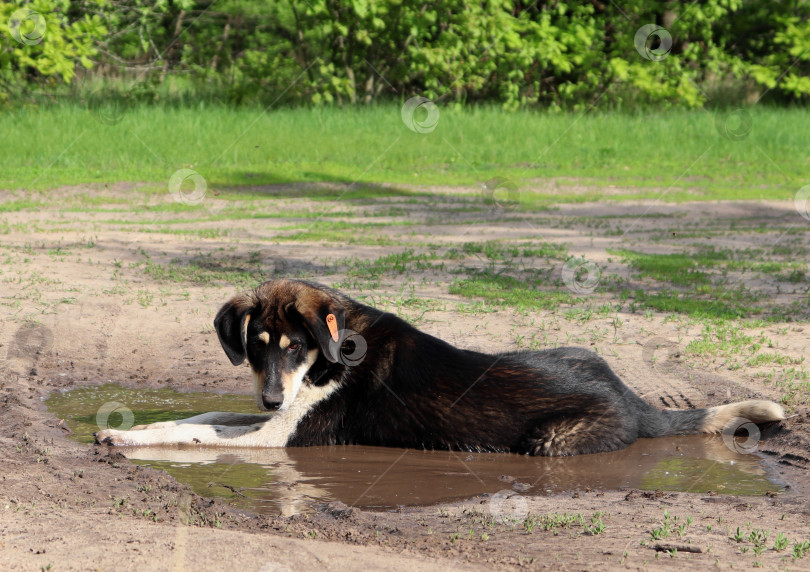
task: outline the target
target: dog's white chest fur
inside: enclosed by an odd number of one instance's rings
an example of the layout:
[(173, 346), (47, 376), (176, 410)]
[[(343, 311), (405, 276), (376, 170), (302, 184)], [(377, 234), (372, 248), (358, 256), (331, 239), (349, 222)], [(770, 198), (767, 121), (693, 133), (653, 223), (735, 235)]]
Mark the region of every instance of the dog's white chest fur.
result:
[(259, 431), (254, 432), (258, 440), (255, 446), (285, 447), (294, 434), (300, 422), (312, 409), (318, 403), (329, 397), (338, 387), (337, 382), (331, 381), (325, 385), (319, 387), (308, 385), (303, 385), (289, 407), (279, 411), (270, 418)]

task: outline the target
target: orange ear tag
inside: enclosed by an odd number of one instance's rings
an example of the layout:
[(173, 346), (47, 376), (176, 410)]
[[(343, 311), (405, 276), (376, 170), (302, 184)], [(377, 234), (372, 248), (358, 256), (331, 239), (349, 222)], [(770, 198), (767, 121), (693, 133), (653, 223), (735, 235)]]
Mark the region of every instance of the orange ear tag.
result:
[(336, 318), (335, 315), (331, 313), (327, 315), (326, 320), (327, 326), (334, 342), (338, 342), (339, 338)]

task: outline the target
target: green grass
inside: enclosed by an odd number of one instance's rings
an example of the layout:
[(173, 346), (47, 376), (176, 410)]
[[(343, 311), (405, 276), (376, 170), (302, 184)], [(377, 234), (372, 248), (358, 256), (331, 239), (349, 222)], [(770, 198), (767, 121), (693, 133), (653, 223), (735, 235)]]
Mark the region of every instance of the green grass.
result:
[(695, 257), (686, 253), (670, 254), (648, 254), (624, 249), (622, 250), (610, 250), (609, 253), (618, 255), (632, 267), (639, 271), (640, 275), (644, 277), (649, 277), (659, 281), (679, 285), (704, 284), (709, 281), (706, 273), (698, 269), (699, 265)]
[[(749, 249), (734, 251), (727, 249), (719, 250), (699, 244), (693, 248), (685, 248), (683, 252), (667, 254), (652, 254), (627, 249), (607, 250), (611, 254), (616, 255), (637, 272), (636, 278), (645, 279), (646, 287), (624, 292), (626, 297), (632, 297), (637, 304), (664, 312), (677, 312), (696, 317), (704, 317), (724, 320), (750, 317), (765, 313), (783, 320), (791, 309), (768, 306), (765, 295), (760, 292), (746, 288), (742, 282), (729, 274), (751, 272), (774, 276), (779, 281), (798, 284), (804, 281), (806, 276), (806, 264), (801, 262), (778, 260), (764, 260), (766, 252)], [(627, 288), (621, 283), (616, 289)]]
[(476, 299), (482, 299), (495, 306), (507, 306), (522, 310), (531, 309), (535, 310), (546, 309), (555, 309), (562, 304), (574, 304), (577, 300), (568, 290), (540, 290), (532, 281), (520, 280), (511, 276), (484, 271), (468, 278), (455, 280), (449, 289), (449, 293)]
[(247, 290), (270, 278), (260, 271), (257, 263), (247, 262), (244, 266), (233, 260), (229, 264), (209, 257), (198, 257), (183, 265), (179, 260), (174, 260), (165, 265), (148, 260), (144, 263), (143, 269), (146, 275), (159, 282), (210, 284), (232, 284), (241, 290)]
[(1, 203), (0, 204), (0, 213), (7, 212), (15, 212), (25, 210), (42, 208), (45, 204), (39, 201), (23, 200), (13, 200)]
[(482, 255), (489, 260), (510, 260), (521, 256), (525, 258), (542, 258), (564, 260), (567, 256), (568, 249), (565, 245), (556, 243), (512, 244), (511, 245), (496, 241), (488, 241), (486, 242), (467, 242), (462, 245), (461, 250), (465, 255)]
[(696, 297), (697, 291), (683, 292), (666, 288), (657, 292), (651, 292), (640, 289), (635, 290), (634, 295), (635, 301), (643, 306), (667, 313), (677, 312), (694, 317), (724, 320), (750, 317), (765, 311), (762, 306), (754, 304), (760, 297), (739, 287), (735, 289), (712, 288), (712, 293), (705, 293), (703, 298)]
[(290, 234), (274, 237), (274, 240), (282, 241), (311, 242), (334, 242), (346, 244), (395, 245), (397, 242), (375, 233), (366, 231), (367, 228), (380, 229), (385, 225), (378, 223), (371, 223), (365, 222), (361, 225), (340, 221), (314, 221), (285, 227), (279, 230), (294, 230)]
[(393, 275), (402, 274), (409, 271), (422, 271), (430, 269), (437, 258), (436, 253), (415, 253), (412, 248), (401, 252), (382, 256), (372, 260), (351, 259), (339, 262), (348, 265), (347, 274), (349, 278), (364, 281), (367, 286), (377, 286), (381, 277), (385, 275)]
[[(500, 175), (522, 184), (533, 178), (572, 177), (577, 180), (560, 180), (555, 195), (519, 193), (523, 207), (541, 206), (553, 201), (602, 199), (601, 188), (612, 184), (611, 199), (665, 196), (666, 200), (790, 198), (805, 181), (806, 165), (801, 149), (810, 148), (806, 110), (753, 108), (753, 131), (744, 141), (728, 141), (716, 132), (712, 115), (704, 111), (679, 111), (630, 114), (602, 113), (597, 109), (585, 115), (560, 113), (506, 112), (496, 108), (440, 108), (441, 116), (436, 130), (428, 134), (412, 133), (402, 122), (398, 105), (346, 110), (331, 108), (268, 110), (214, 106), (179, 108), (143, 106), (128, 109), (117, 125), (103, 124), (82, 106), (63, 105), (23, 107), (0, 115), (0, 148), (4, 149), (0, 188), (45, 189), (65, 184), (147, 181), (164, 188), (173, 172), (186, 166), (199, 172), (213, 189), (297, 182), (362, 182), (367, 196), (391, 195), (396, 190), (378, 184), (479, 184)], [(289, 193), (319, 195), (318, 190), (293, 191)], [(585, 182), (591, 191), (570, 187)]]
[(768, 340), (761, 335), (757, 337), (744, 333), (739, 325), (729, 324), (725, 324), (717, 326), (706, 325), (702, 333), (702, 337), (689, 343), (686, 348), (686, 353), (698, 356), (730, 355), (743, 353), (748, 354), (756, 352), (762, 347), (768, 345)]
[[(639, 272), (641, 276), (678, 285), (709, 284), (709, 275), (705, 270), (716, 268), (722, 271), (757, 272), (774, 275), (784, 271), (783, 281), (800, 282), (804, 279), (806, 265), (802, 262), (773, 260), (761, 261), (767, 254), (761, 250), (745, 249), (733, 251), (729, 249), (718, 250), (704, 245), (697, 245), (694, 250), (671, 254), (650, 254), (627, 249), (607, 250), (611, 254), (617, 255)], [(797, 252), (788, 252), (781, 255), (795, 256)]]

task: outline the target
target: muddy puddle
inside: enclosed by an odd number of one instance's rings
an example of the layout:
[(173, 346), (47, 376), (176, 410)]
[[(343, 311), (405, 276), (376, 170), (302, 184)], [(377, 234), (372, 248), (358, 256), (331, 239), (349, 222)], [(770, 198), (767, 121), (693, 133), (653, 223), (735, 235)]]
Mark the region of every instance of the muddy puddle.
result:
[[(774, 473), (757, 454), (740, 454), (730, 449), (719, 436), (699, 435), (641, 440), (622, 452), (563, 458), (544, 458), (519, 455), (410, 450), (354, 446), (340, 446), (278, 449), (120, 448), (131, 461), (161, 470), (190, 485), (199, 495), (224, 499), (234, 505), (263, 513), (290, 515), (311, 510), (316, 504), (337, 500), (351, 506), (383, 510), (408, 505), (425, 505), (461, 500), (485, 493), (493, 494), (505, 490), (534, 495), (576, 490), (635, 488), (652, 490), (704, 492), (756, 495), (784, 490)], [(252, 396), (205, 393), (183, 393), (162, 389), (133, 389), (107, 384), (54, 393), (46, 403), (50, 410), (69, 425), (78, 441), (90, 443), (99, 427), (125, 428), (137, 424), (176, 419), (211, 411), (257, 412)]]

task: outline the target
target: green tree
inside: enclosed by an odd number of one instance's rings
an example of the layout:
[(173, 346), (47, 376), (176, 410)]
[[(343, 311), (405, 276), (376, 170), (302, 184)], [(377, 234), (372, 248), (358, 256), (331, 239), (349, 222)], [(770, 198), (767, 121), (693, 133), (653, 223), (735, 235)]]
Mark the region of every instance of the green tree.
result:
[[(0, 80), (7, 98), (14, 88), (60, 89), (59, 85), (79, 77), (126, 89), (127, 93), (156, 101), (166, 97), (213, 98), (234, 103), (361, 105), (388, 99), (401, 100), (416, 94), (446, 103), (492, 102), (510, 109), (521, 107), (584, 108), (592, 104), (634, 107), (646, 105), (691, 107), (759, 101), (806, 102), (810, 94), (810, 3), (780, 0), (705, 0), (701, 3), (651, 2), (644, 0), (569, 3), (556, 0), (538, 2), (438, 0), (394, 0), (383, 2), (364, 0), (157, 0), (37, 0), (28, 4), (0, 1), (0, 15), (5, 23), (20, 8), (37, 11), (46, 21), (42, 42), (30, 44), (5, 34), (0, 55)], [(26, 33), (36, 35), (32, 21), (26, 21)]]
[(47, 86), (60, 82), (68, 83), (75, 77), (77, 65), (90, 69), (93, 63), (91, 58), (97, 53), (96, 44), (109, 33), (97, 15), (86, 13), (74, 19), (68, 18), (67, 12), (71, 3), (67, 0), (36, 0), (30, 3), (16, 2), (0, 2), (0, 29), (3, 33), (0, 48), (0, 99), (7, 99), (24, 85)]

